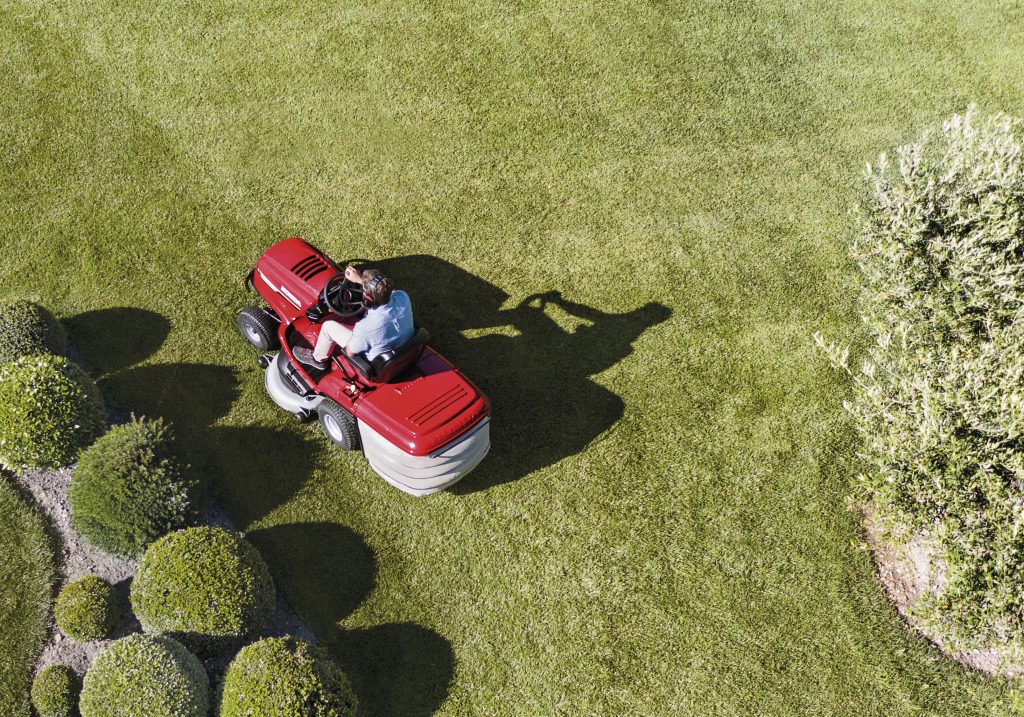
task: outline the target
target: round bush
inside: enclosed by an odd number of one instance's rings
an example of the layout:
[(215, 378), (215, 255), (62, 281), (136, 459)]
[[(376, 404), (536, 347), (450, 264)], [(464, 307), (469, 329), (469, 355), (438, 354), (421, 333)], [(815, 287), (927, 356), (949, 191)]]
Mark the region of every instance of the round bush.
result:
[(1024, 554), (1021, 529), (1022, 434), (1024, 427), (1024, 312), (1024, 264), (1021, 260), (1024, 220), (1024, 122), (1001, 115), (985, 118), (971, 108), (923, 134), (917, 142), (896, 148), (894, 160), (883, 154), (864, 174), (870, 187), (851, 249), (863, 282), (858, 311), (864, 325), (864, 357), (854, 363), (847, 349), (816, 337), (835, 364), (853, 376), (851, 400), (842, 404), (852, 416), (861, 442), (862, 469), (853, 483), (855, 500), (870, 508), (892, 543), (921, 532), (934, 552), (932, 565), (946, 565), (937, 591), (926, 591), (908, 608), (925, 630), (951, 653), (991, 647), (1006, 654), (1024, 644)]
[(102, 432), (104, 424), (103, 404), (97, 386), (81, 369), (64, 357), (39, 354), (17, 358), (0, 366), (0, 463), (14, 470), (24, 466), (35, 468), (53, 468), (68, 464)]
[(177, 531), (157, 540), (146, 550), (132, 584), (131, 603), (140, 622), (147, 632), (172, 635), (199, 651), (210, 653), (235, 647), (254, 635), (269, 619), (273, 611), (275, 595), (270, 572), (256, 549), (239, 535), (222, 529), (203, 526)]
[(81, 717), (112, 717), (123, 715), (154, 717), (207, 717), (209, 710), (209, 681), (202, 664), (182, 645), (171, 638), (136, 634), (117, 641), (100, 653), (85, 676), (80, 703)]
[(113, 428), (82, 453), (72, 475), (69, 497), (72, 525), (89, 543), (108, 553), (125, 557), (138, 557), (152, 541), (172, 531), (186, 527), (197, 520), (202, 492), (200, 481), (176, 455), (172, 430), (161, 420), (140, 419)]
[(18, 300), (0, 301), (0, 363), (7, 362), (24, 355), (43, 353), (61, 354), (66, 350), (67, 340), (63, 326), (44, 307), (28, 301)]
[(71, 717), (75, 712), (80, 689), (80, 684), (77, 674), (66, 665), (57, 664), (46, 667), (38, 673), (33, 681), (31, 689), (31, 701), (36, 711), (40, 717)]
[(96, 576), (87, 575), (66, 585), (60, 592), (56, 601), (54, 611), (57, 624), (64, 633), (73, 639), (80, 642), (107, 638), (117, 624), (122, 612), (120, 600), (113, 587), (110, 583)]
[(220, 697), (220, 717), (350, 717), (356, 713), (357, 702), (348, 679), (340, 667), (324, 650), (294, 638), (268, 638), (244, 647), (237, 655), (226, 672)]

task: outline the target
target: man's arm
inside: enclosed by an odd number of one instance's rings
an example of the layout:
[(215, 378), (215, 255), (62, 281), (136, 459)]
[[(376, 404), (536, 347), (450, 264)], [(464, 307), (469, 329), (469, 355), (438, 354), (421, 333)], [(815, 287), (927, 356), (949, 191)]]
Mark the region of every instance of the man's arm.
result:
[[(365, 282), (361, 272), (353, 266), (350, 265), (345, 268), (344, 274), (346, 279), (361, 286), (365, 285)], [(350, 355), (359, 352), (359, 350), (353, 350), (349, 345), (359, 345), (363, 342), (360, 340), (353, 341), (354, 333), (352, 337), (344, 344), (339, 346), (342, 351)]]
[(365, 283), (361, 272), (352, 265), (346, 267), (344, 272), (345, 278), (361, 286)]

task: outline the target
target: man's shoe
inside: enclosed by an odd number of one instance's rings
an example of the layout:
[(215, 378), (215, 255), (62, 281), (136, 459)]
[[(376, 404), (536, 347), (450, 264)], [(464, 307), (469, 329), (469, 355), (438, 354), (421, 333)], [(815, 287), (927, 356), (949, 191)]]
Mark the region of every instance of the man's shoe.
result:
[(295, 358), (300, 362), (305, 365), (318, 370), (324, 370), (328, 368), (329, 364), (327, 360), (321, 361), (315, 359), (313, 350), (305, 347), (296, 347), (292, 352)]

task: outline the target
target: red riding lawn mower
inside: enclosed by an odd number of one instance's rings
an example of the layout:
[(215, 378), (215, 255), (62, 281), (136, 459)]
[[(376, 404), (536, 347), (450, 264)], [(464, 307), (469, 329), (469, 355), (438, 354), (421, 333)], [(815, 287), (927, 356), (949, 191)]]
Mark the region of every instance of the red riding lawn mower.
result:
[(361, 285), (346, 280), (340, 267), (303, 239), (292, 236), (267, 249), (248, 276), (245, 283), (256, 290), (268, 306), (247, 308), (238, 315), (238, 324), (246, 340), (261, 351), (281, 351), (263, 354), (259, 361), (265, 372), (265, 388), (274, 402), (303, 421), (317, 417), (330, 440), (347, 451), (361, 448), (371, 467), (394, 487), (416, 496), (428, 495), (449, 487), (470, 472), (489, 452), (490, 403), (483, 393), (456, 368), (427, 345), (428, 333), (420, 327), (408, 342), (370, 361), (335, 349), (325, 370), (313, 369), (294, 360), (294, 348), (315, 346), (320, 318), (333, 318), (351, 327), (366, 312)]

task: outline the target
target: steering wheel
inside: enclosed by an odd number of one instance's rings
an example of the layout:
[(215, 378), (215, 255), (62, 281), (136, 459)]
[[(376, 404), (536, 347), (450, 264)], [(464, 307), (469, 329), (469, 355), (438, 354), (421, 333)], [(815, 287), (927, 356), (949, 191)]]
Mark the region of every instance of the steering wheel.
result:
[(349, 318), (360, 314), (365, 308), (362, 285), (348, 280), (343, 273), (338, 273), (328, 280), (321, 292), (321, 301), (333, 312), (343, 318)]

